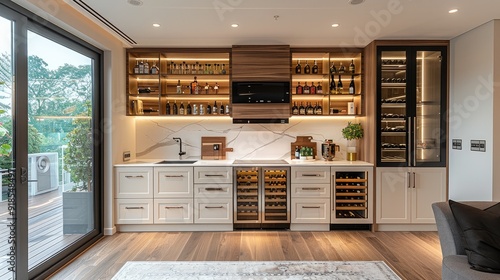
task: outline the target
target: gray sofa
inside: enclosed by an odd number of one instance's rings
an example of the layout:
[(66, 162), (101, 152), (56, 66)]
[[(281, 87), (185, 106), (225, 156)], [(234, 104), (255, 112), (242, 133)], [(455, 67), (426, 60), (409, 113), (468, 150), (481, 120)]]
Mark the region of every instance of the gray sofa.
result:
[[(491, 279), (500, 280), (500, 274), (495, 274), (477, 271), (470, 268), (464, 248), (464, 246), (461, 235), (461, 230), (455, 221), (453, 214), (449, 206), (448, 202), (435, 202), (432, 206), (436, 222), (443, 256), (442, 265), (442, 279), (446, 280), (451, 279), (461, 279), (484, 279), (488, 280)], [(496, 202), (478, 202), (459, 202), (481, 209), (485, 209), (495, 204)]]

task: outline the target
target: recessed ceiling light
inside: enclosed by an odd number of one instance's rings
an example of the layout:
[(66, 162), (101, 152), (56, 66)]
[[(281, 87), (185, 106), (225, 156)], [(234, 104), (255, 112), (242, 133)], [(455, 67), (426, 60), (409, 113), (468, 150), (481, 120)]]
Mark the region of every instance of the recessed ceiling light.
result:
[(334, 23), (333, 25), (332, 23), (332, 27), (339, 27), (339, 24), (338, 23)]
[(238, 24), (234, 23), (235, 24), (231, 24), (231, 27), (235, 28), (239, 26)]
[(453, 9), (449, 10), (449, 12), (450, 14), (458, 12), (458, 9)]
[(348, 0), (348, 3), (352, 5), (357, 5), (362, 3), (366, 0)]
[(143, 4), (142, 0), (127, 0), (128, 3), (135, 6), (142, 6)]
[(160, 24), (156, 23), (155, 24), (154, 22), (153, 27), (160, 27)]

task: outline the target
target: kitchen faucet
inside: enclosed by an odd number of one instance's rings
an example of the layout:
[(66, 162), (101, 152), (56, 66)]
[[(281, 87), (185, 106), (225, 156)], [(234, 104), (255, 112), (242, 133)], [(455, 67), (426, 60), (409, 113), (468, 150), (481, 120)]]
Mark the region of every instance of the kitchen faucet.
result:
[(182, 159), (182, 155), (185, 155), (186, 153), (187, 152), (183, 152), (182, 149), (182, 139), (178, 137), (174, 137), (173, 139), (177, 142), (179, 143), (179, 159)]

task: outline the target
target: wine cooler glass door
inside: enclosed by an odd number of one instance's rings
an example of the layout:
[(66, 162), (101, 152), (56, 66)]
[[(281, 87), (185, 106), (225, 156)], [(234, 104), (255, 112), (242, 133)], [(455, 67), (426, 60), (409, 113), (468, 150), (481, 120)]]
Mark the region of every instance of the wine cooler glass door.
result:
[(379, 73), (380, 82), (379, 93), (379, 106), (380, 110), (379, 121), (380, 137), (379, 154), (380, 162), (384, 163), (403, 164), (408, 163), (408, 154), (409, 144), (408, 140), (409, 123), (411, 120), (407, 111), (407, 51), (390, 51), (381, 51), (379, 65), (380, 72)]
[(440, 50), (430, 50), (428, 51), (417, 51), (416, 58), (416, 115), (414, 123), (414, 139), (413, 166), (417, 166), (435, 163), (440, 163), (444, 157), (441, 146), (444, 143), (442, 130), (444, 132), (441, 113), (443, 102), (443, 77), (444, 71), (445, 55)]
[(261, 223), (259, 208), (259, 172), (258, 168), (242, 168), (235, 170), (236, 185), (235, 206), (236, 212), (234, 216), (234, 223)]

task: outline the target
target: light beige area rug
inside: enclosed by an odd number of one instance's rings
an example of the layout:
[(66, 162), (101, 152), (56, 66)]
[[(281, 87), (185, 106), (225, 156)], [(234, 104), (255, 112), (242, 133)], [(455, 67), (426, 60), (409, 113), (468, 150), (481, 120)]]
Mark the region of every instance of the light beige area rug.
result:
[(112, 279), (117, 280), (181, 279), (195, 279), (212, 280), (229, 279), (233, 280), (268, 279), (272, 280), (283, 279), (330, 279), (383, 280), (401, 279), (382, 261), (315, 261), (311, 262), (293, 261), (287, 261), (265, 262), (259, 261), (243, 262), (233, 261), (229, 262), (209, 261), (200, 262), (194, 261), (154, 261), (150, 262), (144, 261), (130, 261), (125, 264)]

